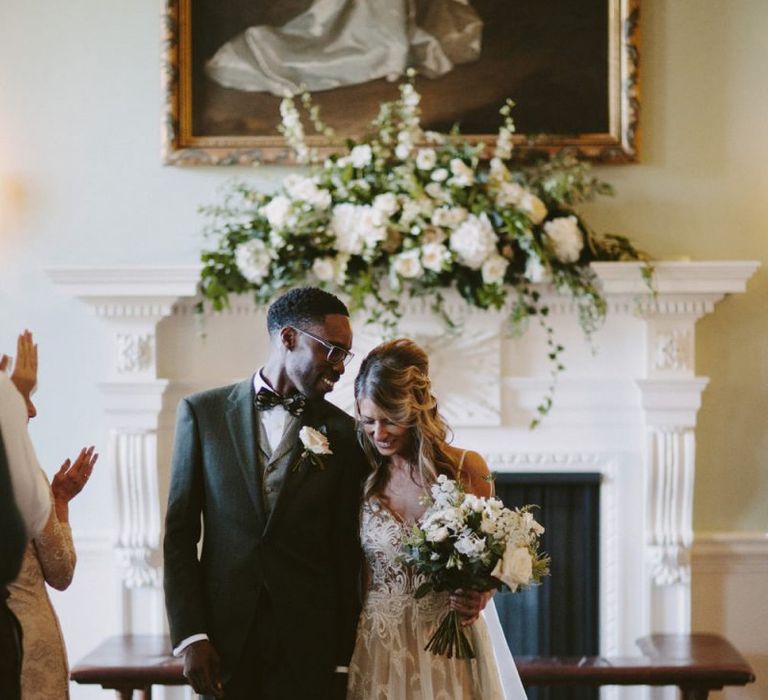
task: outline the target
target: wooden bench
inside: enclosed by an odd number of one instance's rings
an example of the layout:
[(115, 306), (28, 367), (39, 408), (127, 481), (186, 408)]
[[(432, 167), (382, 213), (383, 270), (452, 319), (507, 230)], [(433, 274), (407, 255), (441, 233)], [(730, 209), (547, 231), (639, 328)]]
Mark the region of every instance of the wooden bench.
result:
[[(517, 657), (516, 661), (524, 686), (570, 686), (593, 687), (612, 685), (674, 686), (680, 688), (683, 700), (706, 700), (709, 692), (728, 686), (743, 686), (756, 680), (748, 663), (727, 640), (715, 634), (691, 634), (687, 635), (653, 635), (639, 639), (638, 645), (643, 656), (620, 658), (586, 657), (576, 658), (552, 657)], [(169, 638), (161, 636), (136, 635), (110, 637), (71, 669), (71, 680), (83, 684), (95, 684), (118, 692), (121, 700), (131, 700), (134, 691), (139, 691), (142, 700), (151, 700), (152, 685), (185, 685), (181, 660), (171, 657)]]

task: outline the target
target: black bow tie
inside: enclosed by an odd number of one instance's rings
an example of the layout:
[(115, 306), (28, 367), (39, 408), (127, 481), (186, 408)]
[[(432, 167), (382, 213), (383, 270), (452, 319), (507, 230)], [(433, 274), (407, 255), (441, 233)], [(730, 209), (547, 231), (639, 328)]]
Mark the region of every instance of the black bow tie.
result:
[(290, 413), (294, 416), (300, 416), (303, 412), (305, 408), (306, 398), (300, 393), (294, 393), (287, 397), (283, 397), (266, 387), (262, 387), (257, 393), (255, 397), (255, 406), (258, 411), (267, 411), (279, 405), (284, 407)]

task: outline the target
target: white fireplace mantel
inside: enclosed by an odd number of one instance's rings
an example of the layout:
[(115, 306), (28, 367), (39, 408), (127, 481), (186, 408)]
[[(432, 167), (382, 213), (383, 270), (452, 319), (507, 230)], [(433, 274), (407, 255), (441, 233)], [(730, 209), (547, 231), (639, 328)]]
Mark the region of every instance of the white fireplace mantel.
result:
[[(534, 324), (521, 340), (504, 335), (504, 314), (468, 309), (459, 299), (450, 300), (450, 312), (464, 316), (465, 334), (446, 338), (422, 299), (404, 302), (403, 334), (415, 337), (430, 352), (433, 381), (442, 408), (462, 444), (483, 452), (496, 471), (591, 470), (603, 475), (601, 566), (601, 652), (630, 652), (635, 638), (653, 631), (684, 631), (690, 623), (690, 572), (696, 417), (708, 379), (695, 374), (695, 324), (725, 296), (744, 292), (759, 263), (746, 261), (654, 262), (653, 295), (643, 281), (638, 263), (593, 263), (608, 303), (608, 319), (593, 340), (597, 353), (590, 352), (578, 328), (575, 305), (549, 288), (541, 289), (552, 310), (550, 321), (567, 346), (566, 370), (560, 379), (553, 412), (535, 432), (526, 426), (549, 381), (549, 368), (543, 359), (541, 331)], [(110, 430), (110, 460), (120, 507), (115, 525), (117, 550), (124, 564), (123, 582), (127, 591), (156, 590), (160, 580), (159, 547), (163, 509), (158, 486), (167, 481), (171, 415), (176, 396), (244, 376), (267, 348), (257, 337), (263, 314), (249, 299), (236, 299), (229, 311), (206, 322), (227, 361), (210, 363), (211, 346), (201, 342), (190, 310), (196, 300), (199, 265), (177, 266), (49, 268), (48, 274), (59, 292), (83, 300), (102, 320), (112, 351), (109, 374), (101, 383)], [(355, 351), (361, 356), (380, 339), (380, 330), (355, 323)], [(350, 408), (353, 365), (332, 397), (342, 407)]]

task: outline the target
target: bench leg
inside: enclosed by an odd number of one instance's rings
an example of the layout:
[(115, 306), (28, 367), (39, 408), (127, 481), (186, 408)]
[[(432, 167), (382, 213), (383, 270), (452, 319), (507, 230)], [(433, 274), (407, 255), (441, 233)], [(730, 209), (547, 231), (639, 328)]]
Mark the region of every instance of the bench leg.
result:
[(682, 700), (707, 700), (709, 691), (708, 689), (702, 689), (680, 688), (681, 692), (681, 696)]

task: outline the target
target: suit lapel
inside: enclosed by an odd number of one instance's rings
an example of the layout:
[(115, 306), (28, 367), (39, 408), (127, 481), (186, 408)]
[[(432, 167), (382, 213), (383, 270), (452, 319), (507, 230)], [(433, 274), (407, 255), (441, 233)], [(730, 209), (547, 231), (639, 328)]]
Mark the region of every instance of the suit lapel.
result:
[(258, 518), (260, 522), (259, 530), (264, 527), (265, 515), (264, 508), (261, 496), (261, 476), (256, 457), (256, 439), (254, 433), (255, 410), (253, 400), (252, 380), (248, 379), (235, 386), (228, 398), (229, 402), (226, 419), (235, 453)]

